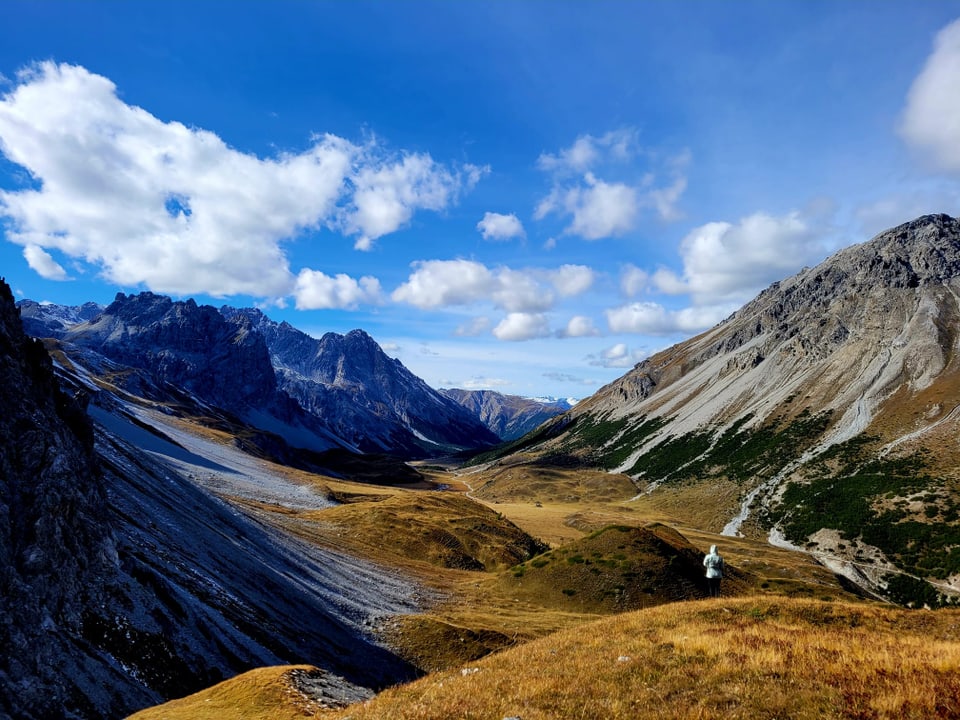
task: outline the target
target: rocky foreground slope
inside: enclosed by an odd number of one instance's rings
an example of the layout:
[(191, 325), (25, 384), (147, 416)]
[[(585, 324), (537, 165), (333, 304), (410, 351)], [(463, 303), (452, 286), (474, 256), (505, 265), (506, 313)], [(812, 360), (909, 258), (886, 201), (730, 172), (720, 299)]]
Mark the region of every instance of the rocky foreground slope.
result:
[[(42, 344), (25, 336), (9, 288), (0, 282), (0, 526), (0, 718), (121, 718), (134, 710), (197, 690), (241, 671), (260, 666), (310, 661), (343, 687), (377, 688), (414, 675), (413, 668), (367, 638), (367, 626), (376, 616), (413, 609), (415, 588), (381, 569), (290, 540), (236, 510), (198, 480), (201, 473), (212, 483), (238, 485), (245, 474), (230, 453), (252, 460), (228, 445), (209, 458), (166, 425), (160, 412), (156, 422), (124, 401), (124, 394), (103, 389), (82, 372), (55, 377), (54, 366)], [(251, 479), (261, 497), (286, 480), (265, 473)], [(328, 503), (297, 488), (298, 502)]]
[(960, 447), (957, 442), (960, 426), (960, 221), (947, 215), (928, 215), (897, 227), (772, 286), (715, 328), (655, 355), (575, 407), (515, 444), (513, 458), (600, 466), (635, 477), (648, 503), (667, 503), (703, 526), (732, 533), (764, 534), (814, 552), (859, 582), (896, 599), (932, 603), (960, 593)]

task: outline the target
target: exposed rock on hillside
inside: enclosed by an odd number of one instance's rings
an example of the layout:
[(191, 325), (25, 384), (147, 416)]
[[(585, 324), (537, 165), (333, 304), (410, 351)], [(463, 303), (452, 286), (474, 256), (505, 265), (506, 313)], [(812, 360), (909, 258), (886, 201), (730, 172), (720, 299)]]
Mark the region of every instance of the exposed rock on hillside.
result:
[[(362, 602), (342, 602), (337, 558), (304, 546), (294, 551), (269, 530), (224, 504), (160, 459), (133, 446), (114, 428), (135, 426), (119, 413), (120, 399), (94, 397), (98, 417), (111, 418), (112, 431), (83, 412), (85, 392), (98, 392), (82, 375), (69, 378), (78, 391), (72, 399), (58, 388), (52, 363), (39, 341), (26, 339), (8, 287), (0, 282), (0, 364), (5, 382), (0, 387), (0, 636), (5, 651), (0, 658), (0, 715), (21, 718), (119, 718), (138, 708), (186, 694), (241, 671), (264, 665), (311, 662), (364, 687), (379, 687), (410, 676), (412, 668), (365, 638), (357, 627), (365, 618), (346, 615), (361, 612)], [(386, 594), (387, 586), (380, 575), (377, 592)]]
[(533, 430), (547, 420), (568, 410), (573, 406), (566, 400), (544, 401), (485, 390), (441, 389), (440, 392), (460, 404), (481, 419), (483, 423), (503, 441), (514, 440)]
[(98, 606), (103, 598), (105, 579), (114, 574), (118, 551), (108, 523), (107, 491), (95, 468), (92, 428), (80, 404), (59, 391), (51, 363), (41, 343), (25, 336), (8, 286), (0, 281), (0, 424), (0, 578), (0, 642), (5, 650), (0, 657), (0, 715), (23, 717), (50, 717), (59, 706), (80, 713), (87, 702), (82, 687), (93, 680), (94, 669), (86, 666), (86, 657), (77, 657), (89, 608)]
[[(940, 591), (960, 592), (960, 559), (943, 549), (960, 543), (952, 528), (960, 508), (955, 477), (960, 476), (960, 457), (954, 440), (960, 430), (960, 360), (956, 351), (960, 330), (960, 221), (945, 215), (930, 215), (899, 226), (774, 285), (715, 328), (652, 357), (572, 409), (536, 452), (579, 456), (584, 461), (632, 475), (646, 483), (651, 500), (669, 493), (673, 506), (685, 504), (698, 521), (726, 514), (728, 532), (757, 532), (771, 528), (802, 546), (822, 527), (836, 530), (837, 542), (809, 547), (873, 588), (924, 578), (938, 582)], [(737, 488), (741, 506), (705, 508), (699, 500), (698, 482)], [(824, 506), (815, 499), (829, 496), (840, 505)], [(828, 493), (823, 483), (846, 491)], [(844, 511), (845, 504), (857, 505), (857, 512)]]
[(148, 370), (159, 379), (226, 409), (262, 406), (275, 400), (276, 382), (266, 345), (259, 334), (226, 322), (215, 308), (196, 304), (193, 300), (174, 302), (169, 298), (148, 293), (130, 297), (120, 293), (113, 302), (92, 320), (72, 326), (62, 336), (62, 340), (94, 350), (116, 362)]
[(497, 437), (474, 416), (414, 375), (396, 359), (389, 358), (372, 338), (360, 329), (344, 334), (326, 333), (318, 340), (285, 323), (276, 323), (257, 310), (241, 310), (225, 307), (220, 311), (234, 323), (247, 324), (265, 338), (280, 386), (335, 433), (364, 452), (390, 452), (409, 457), (423, 457), (447, 452), (488, 447), (497, 442)]

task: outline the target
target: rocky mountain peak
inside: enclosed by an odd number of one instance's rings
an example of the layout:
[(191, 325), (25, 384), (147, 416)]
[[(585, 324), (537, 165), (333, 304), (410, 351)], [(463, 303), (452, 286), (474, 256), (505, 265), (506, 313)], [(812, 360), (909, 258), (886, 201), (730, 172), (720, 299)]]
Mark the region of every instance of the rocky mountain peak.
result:
[[(960, 563), (930, 545), (921, 564), (907, 542), (912, 536), (935, 537), (946, 547), (957, 541), (953, 529), (960, 504), (953, 479), (960, 471), (960, 454), (955, 451), (960, 415), (960, 221), (946, 214), (922, 216), (841, 251), (817, 266), (775, 283), (714, 328), (654, 355), (574, 408), (542, 436), (542, 454), (574, 455), (635, 478), (650, 494), (679, 481), (669, 492), (691, 493), (690, 513), (726, 532), (769, 532), (772, 539), (785, 536), (802, 547), (811, 544), (852, 578), (884, 594), (917, 582), (922, 594), (937, 596), (917, 578), (934, 578), (942, 589), (960, 593)], [(877, 565), (866, 570), (857, 557), (873, 556)], [(700, 504), (698, 492), (727, 499)], [(860, 508), (855, 517), (845, 514), (849, 502)], [(911, 494), (924, 488), (924, 503)]]

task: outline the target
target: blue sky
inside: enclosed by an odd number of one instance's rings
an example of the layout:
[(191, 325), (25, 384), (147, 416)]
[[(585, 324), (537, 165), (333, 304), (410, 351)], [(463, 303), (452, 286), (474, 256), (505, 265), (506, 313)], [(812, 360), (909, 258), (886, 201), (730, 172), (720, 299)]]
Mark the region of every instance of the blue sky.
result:
[(648, 355), (710, 327), (771, 283), (893, 225), (931, 211), (960, 215), (960, 1), (923, 1), (431, 2), (23, 2), (4, 0), (0, 15), (0, 271), (19, 298), (73, 304), (147, 290), (214, 305), (255, 306), (314, 335), (364, 328), (389, 352), (435, 387), (489, 388), (512, 394), (584, 398)]

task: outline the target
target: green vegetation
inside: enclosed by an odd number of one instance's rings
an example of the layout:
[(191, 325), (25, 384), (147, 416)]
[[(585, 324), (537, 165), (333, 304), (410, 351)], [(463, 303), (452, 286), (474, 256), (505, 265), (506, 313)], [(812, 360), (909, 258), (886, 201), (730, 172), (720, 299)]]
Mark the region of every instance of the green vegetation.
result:
[[(875, 438), (860, 437), (834, 447), (810, 467), (811, 480), (806, 483), (794, 482), (786, 487), (779, 506), (769, 511), (765, 518), (767, 524), (780, 524), (786, 537), (792, 542), (802, 545), (812, 534), (825, 527), (834, 528), (847, 541), (859, 540), (878, 549), (909, 574), (943, 579), (960, 571), (960, 527), (954, 522), (960, 512), (960, 504), (950, 495), (941, 491), (942, 481), (927, 474), (925, 457), (919, 453), (898, 459), (872, 458), (870, 448)], [(894, 593), (926, 602), (925, 591), (919, 595), (917, 586), (898, 579), (893, 585)]]
[(557, 436), (576, 423), (576, 419), (570, 420), (564, 414), (546, 422), (538, 428), (515, 440), (503, 443), (487, 451), (474, 456), (464, 463), (465, 467), (473, 466), (495, 461), (507, 456), (533, 447)]
[[(748, 415), (741, 418), (719, 435), (713, 430), (707, 429), (669, 437), (644, 453), (628, 472), (654, 480), (706, 479), (724, 477), (740, 483), (768, 478), (788, 460), (798, 457), (826, 430), (830, 420), (830, 411), (814, 414), (806, 408), (789, 423), (778, 417), (757, 428), (745, 428), (753, 416)], [(604, 464), (611, 467), (623, 462), (641, 441), (669, 422), (656, 418), (649, 421), (643, 421), (617, 443), (617, 449), (604, 455)]]
[(914, 607), (918, 608), (927, 607), (935, 609), (954, 605), (953, 598), (940, 593), (928, 582), (911, 576), (899, 574), (888, 574), (883, 578), (887, 584), (887, 595), (893, 602), (906, 607)]

